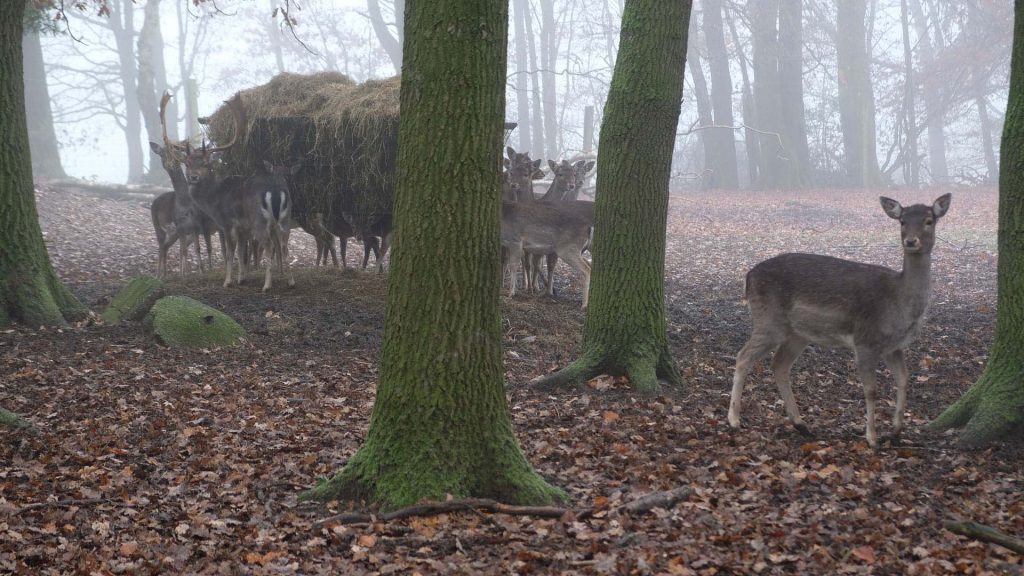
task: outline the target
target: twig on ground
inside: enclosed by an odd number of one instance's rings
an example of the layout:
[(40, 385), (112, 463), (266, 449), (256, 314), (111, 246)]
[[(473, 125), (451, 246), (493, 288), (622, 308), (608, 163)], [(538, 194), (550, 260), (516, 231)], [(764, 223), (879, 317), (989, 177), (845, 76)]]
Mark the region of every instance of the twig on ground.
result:
[(16, 516), (33, 509), (55, 507), (60, 508), (74, 506), (78, 506), (95, 504), (109, 502), (111, 498), (91, 498), (87, 499), (74, 499), (54, 501), (39, 502), (24, 505), (10, 512), (10, 516)]
[(948, 519), (943, 523), (944, 528), (954, 533), (981, 541), (995, 544), (1001, 546), (1019, 554), (1024, 554), (1024, 540), (1004, 533), (991, 527), (971, 521), (960, 521), (953, 519)]

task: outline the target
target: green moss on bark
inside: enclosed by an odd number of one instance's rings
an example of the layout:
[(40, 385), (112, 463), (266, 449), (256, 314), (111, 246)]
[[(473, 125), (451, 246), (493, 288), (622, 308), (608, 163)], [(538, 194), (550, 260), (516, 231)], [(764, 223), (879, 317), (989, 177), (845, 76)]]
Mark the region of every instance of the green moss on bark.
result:
[(679, 371), (668, 350), (664, 295), (665, 236), (668, 208), (668, 195), (675, 135), (682, 96), (683, 76), (691, 2), (680, 0), (627, 0), (624, 10), (620, 46), (601, 130), (602, 144), (598, 159), (599, 185), (596, 198), (593, 272), (581, 359), (567, 367), (534, 383), (545, 389), (576, 385), (598, 374), (626, 375), (637, 392), (647, 395), (659, 393), (662, 381), (674, 386), (682, 383)]
[(0, 325), (18, 322), (29, 326), (58, 325), (83, 317), (87, 311), (58, 280), (50, 262), (39, 225), (34, 193), (25, 107), (22, 53), (22, 27), (25, 5), (18, 2), (0, 2), (0, 111), (0, 134), (4, 135), (0, 140)]
[(309, 498), (356, 500), (386, 509), (403, 507), (424, 499), (443, 500), (447, 497), (484, 497), (517, 504), (548, 504), (565, 500), (565, 493), (548, 485), (530, 466), (514, 437), (502, 380), (500, 296), (500, 158), (503, 136), (507, 3), (459, 0), (407, 3), (401, 105), (402, 115), (395, 206), (395, 233), (378, 391), (366, 441), (342, 471), (307, 494)]
[(172, 347), (203, 347), (226, 346), (238, 344), (246, 337), (246, 333), (240, 325), (227, 315), (196, 300), (182, 296), (169, 296), (160, 299), (153, 305), (145, 319), (146, 328), (163, 344)]
[(102, 315), (102, 319), (109, 324), (115, 324), (125, 321), (137, 321), (142, 320), (156, 301), (164, 295), (164, 287), (162, 281), (150, 276), (140, 276), (131, 280), (112, 300)]
[(1024, 432), (1024, 4), (1018, 0), (1015, 4), (1014, 36), (1011, 63), (1009, 96), (1000, 151), (997, 284), (997, 320), (992, 350), (984, 373), (960, 400), (941, 414), (929, 427), (934, 430), (963, 427), (959, 440), (962, 446), (971, 448), (980, 447), (995, 441), (1017, 438), (1018, 433)]

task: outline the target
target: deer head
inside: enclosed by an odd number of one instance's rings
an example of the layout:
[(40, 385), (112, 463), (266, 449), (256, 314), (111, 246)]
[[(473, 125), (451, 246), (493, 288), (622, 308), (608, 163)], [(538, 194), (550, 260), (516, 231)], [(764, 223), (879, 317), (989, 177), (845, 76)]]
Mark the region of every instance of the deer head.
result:
[(231, 148), (241, 139), (241, 135), (245, 129), (245, 112), (240, 96), (237, 92), (233, 98), (225, 102), (232, 111), (234, 124), (232, 139), (226, 144), (219, 146), (208, 146), (204, 140), (199, 148), (192, 147), (190, 143), (186, 143), (184, 147), (184, 155), (181, 161), (185, 164), (186, 178), (191, 186), (213, 177), (215, 165), (215, 156)]

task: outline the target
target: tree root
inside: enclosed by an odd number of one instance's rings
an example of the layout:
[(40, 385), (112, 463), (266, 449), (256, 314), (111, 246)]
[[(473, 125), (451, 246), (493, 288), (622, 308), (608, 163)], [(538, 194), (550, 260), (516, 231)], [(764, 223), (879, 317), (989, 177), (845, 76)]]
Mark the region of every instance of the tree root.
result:
[[(570, 512), (581, 518), (592, 516), (596, 509), (575, 509), (549, 506), (517, 506), (505, 504), (489, 499), (467, 498), (442, 502), (423, 502), (415, 505), (379, 515), (355, 512), (341, 513), (321, 520), (312, 525), (315, 531), (331, 524), (358, 524), (376, 521), (389, 521), (413, 517), (438, 515), (450, 512), (471, 511), (481, 511), (522, 516), (534, 516), (548, 518), (560, 518)], [(632, 515), (645, 513), (655, 508), (669, 508), (693, 494), (692, 488), (682, 487), (671, 490), (649, 494), (615, 508), (614, 511)]]

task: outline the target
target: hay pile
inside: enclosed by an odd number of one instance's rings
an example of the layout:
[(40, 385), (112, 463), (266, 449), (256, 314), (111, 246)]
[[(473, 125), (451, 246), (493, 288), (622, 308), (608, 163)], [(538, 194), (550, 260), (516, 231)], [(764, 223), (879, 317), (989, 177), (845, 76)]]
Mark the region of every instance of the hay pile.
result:
[[(280, 74), (264, 85), (240, 92), (247, 118), (245, 138), (226, 153), (225, 160), (232, 174), (253, 174), (265, 159), (277, 164), (289, 164), (301, 160), (303, 167), (292, 181), (296, 211), (333, 213), (343, 210), (353, 215), (358, 225), (368, 226), (381, 214), (390, 213), (393, 203), (398, 133), (400, 81), (398, 77), (357, 84), (342, 73), (325, 72), (311, 75)], [(232, 137), (233, 115), (225, 104), (209, 118), (209, 135), (216, 142), (228, 142)]]

